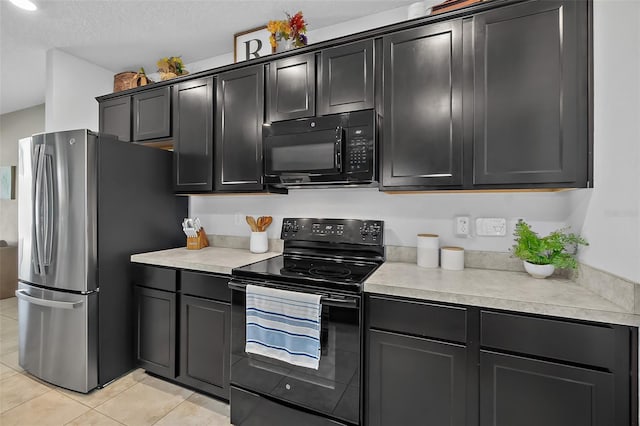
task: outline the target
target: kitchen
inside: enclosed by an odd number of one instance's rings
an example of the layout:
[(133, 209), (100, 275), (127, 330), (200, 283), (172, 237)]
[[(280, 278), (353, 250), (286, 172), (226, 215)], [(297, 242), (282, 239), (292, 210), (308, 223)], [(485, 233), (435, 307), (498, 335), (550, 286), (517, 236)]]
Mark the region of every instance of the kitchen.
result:
[[(591, 245), (580, 251), (580, 262), (593, 270), (607, 272), (599, 280), (614, 280), (620, 276), (624, 285), (638, 283), (638, 195), (630, 189), (637, 180), (634, 166), (638, 158), (638, 150), (633, 142), (637, 133), (637, 99), (625, 97), (635, 80), (621, 78), (618, 73), (636, 74), (638, 62), (620, 64), (624, 46), (616, 41), (637, 38), (633, 25), (620, 25), (619, 21), (633, 15), (633, 9), (624, 13), (625, 2), (596, 2), (594, 6), (594, 104), (594, 188), (562, 192), (522, 193), (457, 193), (389, 194), (371, 188), (355, 189), (292, 189), (287, 196), (279, 194), (224, 197), (190, 197), (190, 215), (200, 217), (208, 234), (232, 236), (227, 240), (241, 241), (249, 235), (243, 216), (270, 214), (279, 225), (284, 217), (353, 217), (384, 220), (387, 258), (391, 251), (415, 246), (415, 234), (423, 232), (432, 232), (440, 235), (443, 243), (464, 246), (469, 257), (484, 252), (502, 253), (508, 259), (507, 251), (512, 244), (511, 228), (505, 237), (487, 237), (459, 238), (454, 235), (453, 216), (488, 217), (507, 217), (512, 227), (516, 218), (524, 217), (543, 233), (568, 225), (588, 239)], [(66, 109), (50, 107), (57, 104), (68, 105), (69, 98), (77, 99), (82, 91), (52, 91), (53, 97), (47, 100), (47, 118), (51, 119), (42, 130), (52, 131), (80, 127), (97, 128), (97, 106), (93, 97), (86, 97), (87, 111), (69, 111), (67, 117), (63, 113)], [(53, 68), (52, 81), (64, 86), (67, 67), (94, 72), (94, 67), (59, 51), (51, 54), (51, 64)], [(100, 96), (109, 93), (113, 73), (106, 73), (106, 87), (94, 94)], [(271, 226), (268, 231), (270, 239), (279, 240), (280, 226)]]

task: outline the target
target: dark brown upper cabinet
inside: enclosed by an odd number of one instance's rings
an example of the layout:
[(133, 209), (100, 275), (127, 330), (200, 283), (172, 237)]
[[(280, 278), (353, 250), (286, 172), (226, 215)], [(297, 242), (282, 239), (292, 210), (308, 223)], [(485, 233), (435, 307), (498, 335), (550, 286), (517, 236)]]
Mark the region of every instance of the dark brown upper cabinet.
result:
[(324, 50), (320, 53), (318, 85), (318, 115), (324, 115), (374, 108), (374, 49), (373, 40), (365, 40), (365, 41), (353, 43)]
[(475, 101), (473, 126), (474, 164), (474, 185), (545, 185), (576, 187), (588, 186), (589, 137), (588, 126), (588, 34), (587, 2), (561, 1), (537, 1), (507, 6), (476, 15), (473, 19), (474, 71), (473, 97)]
[(117, 136), (121, 140), (127, 142), (131, 141), (131, 99), (129, 95), (100, 102), (99, 107), (99, 132)]
[(167, 86), (160, 88), (138, 93), (132, 96), (133, 106), (133, 141), (143, 141), (152, 139), (171, 138), (171, 88)]
[(179, 192), (193, 192), (213, 191), (213, 129), (214, 81), (213, 76), (199, 79), (186, 81), (173, 86), (174, 154), (175, 189)]
[(215, 131), (215, 182), (214, 186), (216, 191), (253, 191), (263, 189), (262, 176), (262, 127), (264, 120), (264, 67), (260, 65), (227, 72), (220, 74), (217, 78), (217, 83)]
[(315, 116), (315, 91), (316, 87), (315, 66), (315, 53), (307, 53), (271, 62), (269, 68), (267, 89), (268, 107), (268, 122), (300, 118)]
[(420, 187), (443, 187), (460, 186), (463, 182), (462, 87), (462, 32), (460, 19), (429, 25), (388, 35), (383, 38), (384, 60), (384, 109), (382, 155), (382, 189), (396, 189)]

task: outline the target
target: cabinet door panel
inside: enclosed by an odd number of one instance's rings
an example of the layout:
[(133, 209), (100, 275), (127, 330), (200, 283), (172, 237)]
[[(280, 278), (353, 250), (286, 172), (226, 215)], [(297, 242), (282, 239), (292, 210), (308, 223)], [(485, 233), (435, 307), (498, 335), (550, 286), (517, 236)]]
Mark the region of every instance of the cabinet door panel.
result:
[(318, 106), (320, 115), (324, 115), (373, 108), (374, 104), (374, 67), (373, 39), (328, 49), (321, 52), (320, 63), (321, 67), (318, 91)]
[(385, 86), (384, 90), (385, 102), (383, 149), (383, 187), (457, 185), (462, 185), (462, 69), (461, 22), (456, 20), (427, 26), (394, 34), (384, 38)]
[(127, 142), (131, 141), (131, 99), (128, 95), (124, 97), (112, 99), (101, 102), (99, 106), (99, 131), (103, 133), (115, 135), (121, 140)]
[(175, 334), (176, 322), (176, 295), (173, 293), (140, 287), (136, 287), (137, 321), (137, 358), (140, 366), (146, 370), (168, 378), (175, 378), (175, 355), (176, 345)]
[(261, 65), (220, 74), (217, 79), (217, 93), (215, 153), (216, 171), (215, 190), (220, 191), (262, 190), (262, 127), (264, 120), (264, 69)]
[(587, 96), (588, 92), (586, 52), (581, 51), (577, 15), (579, 10), (585, 13), (586, 2), (544, 1), (512, 6), (481, 14), (474, 18), (475, 74), (475, 113), (474, 128), (475, 184), (567, 183), (571, 186), (585, 186), (587, 170)]
[(174, 157), (175, 187), (176, 191), (211, 191), (213, 187), (213, 78), (209, 77), (197, 80), (185, 82), (174, 86)]
[(315, 56), (312, 52), (269, 63), (269, 79), (268, 90), (269, 108), (268, 113), (269, 121), (277, 121), (314, 116), (315, 112)]
[(141, 141), (160, 138), (167, 138), (171, 136), (171, 121), (170, 117), (171, 109), (171, 92), (169, 86), (157, 89), (146, 91), (133, 95), (133, 118), (134, 116), (133, 137), (133, 141)]
[(563, 426), (570, 425), (593, 426), (608, 426), (615, 425), (614, 395), (614, 379), (612, 374), (582, 368), (485, 351), (481, 351), (480, 365), (481, 375), (480, 400), (481, 426)]
[(466, 417), (466, 348), (461, 345), (442, 343), (420, 338), (380, 331), (370, 330), (368, 334), (369, 340), (369, 351), (367, 401), (368, 424), (372, 426), (385, 425), (465, 425)]
[(228, 400), (229, 383), (230, 305), (205, 299), (181, 295), (181, 332), (180, 355), (180, 373), (178, 379), (185, 383)]

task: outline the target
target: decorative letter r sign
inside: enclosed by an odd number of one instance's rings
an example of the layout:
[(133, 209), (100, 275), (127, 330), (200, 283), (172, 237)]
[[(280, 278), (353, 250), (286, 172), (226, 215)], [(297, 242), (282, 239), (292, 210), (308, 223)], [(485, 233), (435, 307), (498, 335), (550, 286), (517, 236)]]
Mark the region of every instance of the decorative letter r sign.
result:
[(273, 51), (269, 41), (270, 34), (266, 26), (265, 26), (238, 33), (234, 35), (234, 62), (238, 62), (256, 58), (271, 54)]

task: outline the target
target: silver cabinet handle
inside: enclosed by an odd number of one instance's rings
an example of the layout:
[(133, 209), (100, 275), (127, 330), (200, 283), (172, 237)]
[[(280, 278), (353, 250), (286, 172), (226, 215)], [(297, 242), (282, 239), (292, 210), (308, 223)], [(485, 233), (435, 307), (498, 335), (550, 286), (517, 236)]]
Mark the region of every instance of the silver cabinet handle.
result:
[(15, 290), (15, 294), (17, 298), (28, 302), (34, 304), (42, 306), (63, 309), (75, 309), (83, 304), (83, 300), (72, 302), (67, 302), (48, 300), (33, 297), (27, 294), (25, 289)]

